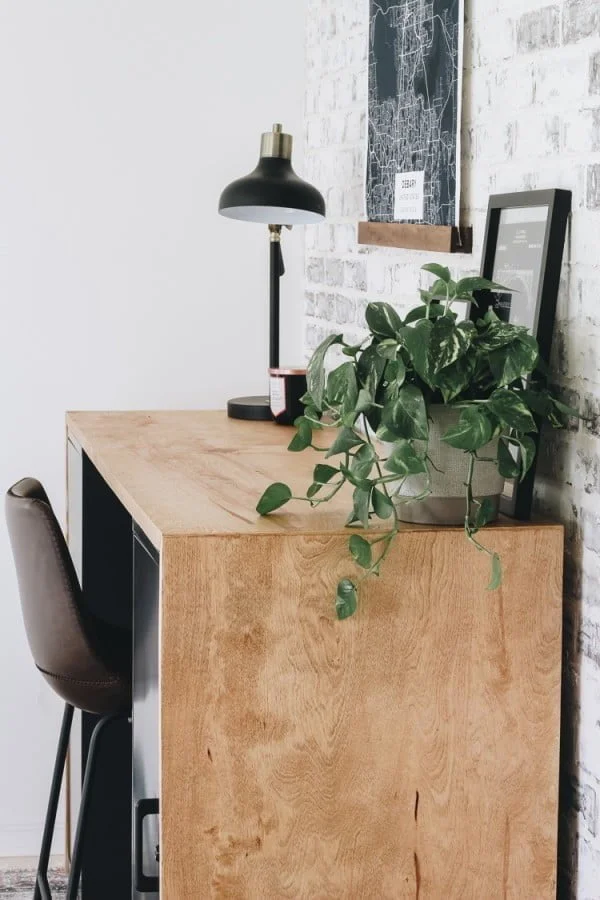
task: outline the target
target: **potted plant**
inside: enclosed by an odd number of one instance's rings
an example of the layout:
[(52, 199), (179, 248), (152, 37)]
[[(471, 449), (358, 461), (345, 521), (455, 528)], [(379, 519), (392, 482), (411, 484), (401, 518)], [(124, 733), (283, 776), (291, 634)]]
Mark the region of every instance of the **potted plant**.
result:
[[(560, 429), (578, 412), (562, 403), (547, 387), (545, 370), (536, 341), (525, 327), (503, 322), (491, 308), (475, 322), (459, 318), (454, 307), (474, 303), (474, 290), (509, 290), (485, 279), (470, 276), (454, 283), (446, 267), (431, 263), (422, 268), (437, 277), (429, 290), (420, 290), (421, 302), (403, 318), (386, 302), (369, 303), (365, 316), (369, 334), (361, 344), (349, 345), (340, 334), (329, 336), (315, 351), (308, 365), (304, 415), (296, 421), (297, 431), (288, 448), (295, 453), (310, 447), (323, 451), (325, 461), (316, 465), (305, 497), (294, 498), (288, 486), (277, 482), (266, 489), (256, 508), (262, 516), (270, 513), (296, 498), (316, 506), (327, 502), (348, 483), (354, 488), (347, 526), (368, 529), (372, 518), (392, 521), (389, 530), (370, 538), (356, 533), (349, 538), (349, 552), (362, 573), (360, 580), (379, 572), (403, 520), (464, 525), (465, 535), (477, 550), (491, 557), (490, 591), (501, 585), (502, 569), (499, 555), (479, 541), (479, 530), (496, 518), (504, 478), (524, 478), (534, 459), (537, 445), (532, 437), (543, 420)], [(348, 577), (339, 582), (335, 604), (339, 619), (353, 615), (357, 605), (358, 580)], [(332, 429), (332, 439), (327, 448), (313, 446), (313, 430)], [(325, 364), (329, 352), (336, 345), (346, 359), (329, 372)]]

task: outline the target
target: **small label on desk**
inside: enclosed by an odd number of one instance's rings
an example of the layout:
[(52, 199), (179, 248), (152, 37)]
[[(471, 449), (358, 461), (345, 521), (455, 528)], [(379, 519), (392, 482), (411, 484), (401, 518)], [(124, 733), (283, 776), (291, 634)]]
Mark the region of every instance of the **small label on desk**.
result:
[(270, 405), (272, 414), (277, 417), (286, 411), (285, 385), (285, 377), (271, 375), (270, 378)]

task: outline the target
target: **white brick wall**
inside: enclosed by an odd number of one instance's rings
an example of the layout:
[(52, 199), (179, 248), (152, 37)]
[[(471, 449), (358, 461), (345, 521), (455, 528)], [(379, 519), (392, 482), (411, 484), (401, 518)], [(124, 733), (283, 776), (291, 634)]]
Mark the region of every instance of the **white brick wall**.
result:
[[(552, 364), (556, 383), (585, 410), (590, 420), (567, 434), (546, 434), (538, 468), (536, 502), (539, 512), (565, 522), (567, 533), (564, 740), (565, 747), (561, 782), (560, 897), (600, 899), (600, 505), (597, 498), (600, 485), (600, 132), (600, 0), (466, 0), (463, 147), (463, 221), (474, 226), (474, 255), (438, 256), (457, 275), (479, 271), (486, 205), (489, 193), (558, 186), (572, 190), (574, 210), (559, 302)], [(328, 203), (328, 223), (306, 232), (305, 346), (307, 354), (329, 332), (341, 330), (353, 338), (360, 334), (364, 308), (369, 299), (386, 299), (401, 308), (415, 301), (420, 265), (437, 257), (429, 253), (357, 247), (356, 222), (364, 217), (367, 69), (367, 0), (308, 0), (305, 176), (321, 188)]]

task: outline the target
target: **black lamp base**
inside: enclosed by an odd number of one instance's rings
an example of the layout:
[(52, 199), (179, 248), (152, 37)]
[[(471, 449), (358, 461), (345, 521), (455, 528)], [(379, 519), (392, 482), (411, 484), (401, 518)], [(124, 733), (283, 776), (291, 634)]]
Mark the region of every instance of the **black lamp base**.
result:
[(229, 418), (259, 421), (272, 421), (274, 417), (271, 411), (270, 404), (270, 398), (267, 396), (249, 396), (231, 399), (227, 402), (227, 413)]

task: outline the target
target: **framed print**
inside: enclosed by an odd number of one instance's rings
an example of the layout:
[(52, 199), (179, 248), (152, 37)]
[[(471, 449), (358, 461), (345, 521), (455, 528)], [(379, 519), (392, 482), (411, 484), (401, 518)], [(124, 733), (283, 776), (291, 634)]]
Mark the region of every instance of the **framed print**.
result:
[[(475, 320), (492, 307), (500, 318), (513, 324), (526, 326), (537, 340), (543, 361), (549, 361), (565, 239), (571, 208), (571, 191), (552, 189), (490, 196), (482, 257), (481, 275), (512, 289), (513, 293), (478, 292), (477, 297), (478, 306), (471, 309), (471, 319)], [(523, 482), (506, 481), (501, 501), (501, 511), (510, 516), (522, 519), (530, 518), (535, 471), (533, 465)]]

